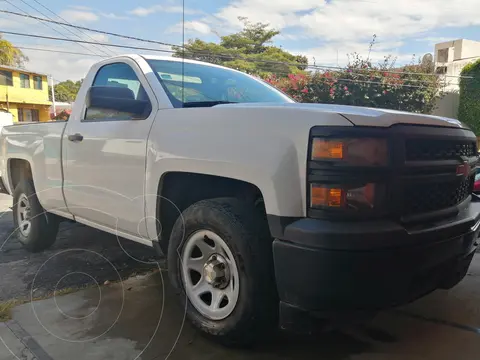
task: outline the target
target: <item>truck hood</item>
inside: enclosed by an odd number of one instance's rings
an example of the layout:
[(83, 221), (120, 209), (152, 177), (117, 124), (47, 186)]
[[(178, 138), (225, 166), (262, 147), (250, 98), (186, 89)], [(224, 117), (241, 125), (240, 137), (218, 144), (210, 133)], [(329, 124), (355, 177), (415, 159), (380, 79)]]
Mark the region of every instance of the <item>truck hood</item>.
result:
[(346, 118), (352, 123), (357, 126), (389, 127), (395, 124), (410, 124), (460, 128), (469, 129), (466, 125), (455, 119), (437, 116), (398, 111), (393, 110), (341, 105), (315, 104), (293, 103), (286, 103), (282, 104), (274, 103), (244, 103), (238, 104), (219, 105), (218, 107), (228, 106), (229, 107), (259, 107), (263, 108), (284, 107), (306, 111), (312, 111), (322, 113), (335, 113), (340, 114)]

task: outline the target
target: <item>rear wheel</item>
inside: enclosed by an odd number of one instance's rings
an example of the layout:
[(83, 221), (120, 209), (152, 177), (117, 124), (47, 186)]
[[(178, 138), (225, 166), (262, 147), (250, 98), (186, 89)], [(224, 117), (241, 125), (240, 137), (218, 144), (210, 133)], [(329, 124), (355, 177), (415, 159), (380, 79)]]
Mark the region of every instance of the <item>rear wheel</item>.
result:
[(253, 205), (233, 198), (221, 198), (201, 201), (187, 208), (175, 224), (170, 240), (168, 258), (170, 278), (184, 306), (186, 301), (187, 316), (196, 327), (216, 340), (227, 345), (245, 345), (264, 338), (276, 324), (277, 310), (278, 303), (273, 272), (271, 241), (263, 218)]
[(58, 219), (55, 215), (47, 213), (40, 204), (36, 195), (33, 184), (30, 180), (21, 180), (15, 189), (13, 195), (13, 214), (16, 236), (20, 243), (30, 252), (38, 252), (48, 248), (55, 242), (59, 224)]

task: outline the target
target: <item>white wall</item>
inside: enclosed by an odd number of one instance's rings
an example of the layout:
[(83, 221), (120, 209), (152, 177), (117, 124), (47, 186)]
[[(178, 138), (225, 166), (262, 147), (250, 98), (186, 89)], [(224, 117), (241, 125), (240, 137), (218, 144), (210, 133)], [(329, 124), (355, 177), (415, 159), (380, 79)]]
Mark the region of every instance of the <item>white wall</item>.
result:
[(456, 119), (458, 118), (459, 92), (448, 92), (443, 97), (438, 99), (436, 103), (436, 109), (431, 114), (434, 115), (452, 118)]
[[(480, 42), (464, 39), (455, 40), (441, 43), (435, 45), (435, 66), (436, 68), (444, 66), (448, 67), (445, 76), (440, 77), (443, 83), (443, 91), (450, 92), (459, 90), (460, 75), (463, 68), (468, 64), (480, 59)], [(448, 48), (448, 62), (440, 62), (437, 55), (439, 50)]]

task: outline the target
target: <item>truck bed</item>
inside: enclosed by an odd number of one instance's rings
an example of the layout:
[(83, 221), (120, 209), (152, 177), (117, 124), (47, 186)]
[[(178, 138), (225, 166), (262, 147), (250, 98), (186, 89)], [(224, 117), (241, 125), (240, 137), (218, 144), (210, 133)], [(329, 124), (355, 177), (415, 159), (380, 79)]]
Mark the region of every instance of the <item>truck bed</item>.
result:
[[(7, 126), (2, 129), (0, 138), (2, 153), (1, 160), (2, 164), (1, 169), (2, 174), (7, 174), (6, 168), (17, 166), (19, 161), (26, 160), (31, 164), (33, 174), (35, 174), (35, 188), (41, 204), (56, 208), (66, 208), (63, 195), (62, 186), (62, 176), (63, 168), (61, 158), (62, 152), (61, 141), (67, 121), (53, 121), (41, 123), (23, 123)], [(14, 189), (6, 188), (11, 194)]]

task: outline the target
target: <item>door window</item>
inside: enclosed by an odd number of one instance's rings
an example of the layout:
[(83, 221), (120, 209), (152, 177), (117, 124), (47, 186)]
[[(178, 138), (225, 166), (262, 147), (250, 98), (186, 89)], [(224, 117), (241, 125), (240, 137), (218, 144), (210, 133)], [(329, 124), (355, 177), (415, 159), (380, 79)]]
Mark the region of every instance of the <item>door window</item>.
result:
[[(93, 104), (86, 109), (85, 120), (95, 121), (116, 120), (123, 120), (144, 119), (148, 117), (149, 112), (143, 116), (128, 111), (128, 104), (130, 103), (134, 106), (143, 103), (148, 103), (151, 110), (151, 103), (145, 91), (133, 69), (127, 63), (114, 63), (102, 67), (97, 73), (93, 83), (92, 88), (99, 87), (111, 87), (122, 88), (125, 90), (115, 92), (118, 102), (126, 104), (125, 106), (111, 106), (105, 105), (101, 106)], [(103, 103), (108, 104), (108, 101)]]

